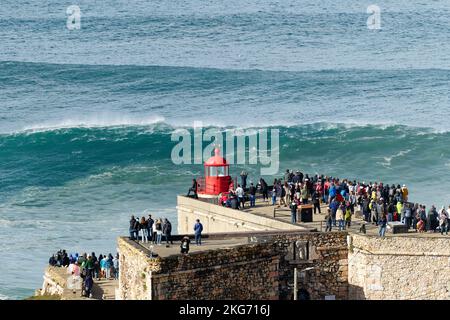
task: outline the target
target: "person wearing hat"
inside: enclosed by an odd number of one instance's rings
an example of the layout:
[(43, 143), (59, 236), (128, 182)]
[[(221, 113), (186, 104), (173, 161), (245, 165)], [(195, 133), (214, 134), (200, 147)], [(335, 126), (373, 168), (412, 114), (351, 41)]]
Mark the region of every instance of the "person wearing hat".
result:
[(401, 187), (402, 198), (404, 202), (407, 202), (408, 201), (408, 197), (409, 193), (408, 189), (404, 183), (402, 189)]

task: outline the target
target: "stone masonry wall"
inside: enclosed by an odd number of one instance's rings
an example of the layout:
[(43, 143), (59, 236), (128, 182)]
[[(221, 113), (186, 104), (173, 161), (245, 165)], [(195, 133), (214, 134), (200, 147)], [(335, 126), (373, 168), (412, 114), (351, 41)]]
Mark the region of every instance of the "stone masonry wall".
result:
[(349, 299), (450, 299), (450, 275), (448, 271), (450, 266), (450, 239), (445, 237), (387, 237), (382, 239), (378, 237), (357, 235), (353, 235), (351, 248), (348, 259), (349, 269)]
[[(299, 288), (307, 289), (312, 299), (323, 299), (328, 295), (333, 295), (338, 299), (346, 299), (348, 290), (347, 281), (347, 250), (345, 233), (318, 233), (304, 232), (272, 236), (263, 235), (256, 242), (231, 248), (196, 252), (187, 255), (175, 255), (163, 258), (149, 259), (147, 250), (124, 238), (119, 239), (120, 263), (120, 298), (125, 299), (261, 299), (291, 299), (294, 266), (300, 269), (308, 267), (316, 268), (306, 273), (308, 281), (299, 283)], [(292, 261), (290, 249), (294, 242), (299, 241), (310, 241), (310, 260)]]
[(40, 295), (57, 295), (61, 296), (64, 292), (66, 286), (67, 278), (67, 269), (65, 268), (56, 267), (48, 266), (45, 271), (43, 285), (40, 291)]
[(269, 245), (247, 245), (234, 248), (193, 253), (187, 256), (176, 255), (162, 260), (162, 273), (154, 275), (152, 279), (154, 298), (160, 300), (171, 299), (237, 299), (241, 300), (248, 299), (259, 300), (278, 299), (278, 270), (279, 258), (271, 249)]
[[(280, 287), (279, 289), (280, 299), (290, 299), (293, 294), (293, 288), (287, 284), (293, 283), (294, 266), (299, 272), (298, 289), (305, 289), (309, 294), (311, 299), (316, 300), (322, 300), (327, 296), (333, 296), (337, 299), (341, 300), (348, 299), (348, 280), (347, 257), (348, 251), (346, 241), (347, 233), (342, 232), (336, 233), (323, 233), (315, 232), (313, 233), (304, 233), (289, 235), (280, 235), (274, 238), (274, 247), (279, 253), (281, 258), (280, 263)], [(300, 241), (309, 241), (309, 260), (305, 261), (291, 261), (289, 251), (293, 243)], [(302, 272), (300, 271), (308, 268), (314, 269)]]
[(119, 298), (122, 300), (143, 300), (152, 299), (150, 290), (151, 286), (151, 276), (153, 272), (158, 272), (160, 269), (160, 258), (150, 258), (149, 256), (150, 252), (144, 248), (131, 241), (126, 238), (118, 238), (119, 258)]

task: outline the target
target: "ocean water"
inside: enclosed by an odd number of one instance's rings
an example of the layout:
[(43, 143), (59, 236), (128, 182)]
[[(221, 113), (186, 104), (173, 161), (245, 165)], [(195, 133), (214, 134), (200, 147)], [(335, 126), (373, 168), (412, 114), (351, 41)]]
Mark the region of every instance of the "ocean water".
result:
[[(202, 174), (202, 165), (174, 165), (171, 161), (171, 133), (180, 127), (191, 128), (195, 120), (224, 131), (231, 128), (276, 128), (280, 130), (280, 174), (287, 168), (365, 180), (408, 184), (413, 200), (427, 204), (447, 205), (450, 185), (450, 106), (449, 97), (450, 71), (449, 52), (450, 8), (447, 1), (376, 1), (381, 9), (381, 30), (369, 30), (366, 25), (368, 7), (373, 1), (254, 0), (238, 1), (131, 1), (23, 1), (3, 0), (0, 7), (0, 253), (0, 299), (16, 299), (28, 296), (41, 285), (43, 272), (50, 254), (63, 247), (70, 252), (115, 253), (115, 237), (127, 234), (128, 215), (146, 213), (171, 219), (176, 230), (176, 195), (187, 191), (192, 176)], [(66, 29), (66, 8), (73, 3), (81, 7), (81, 30)], [(232, 166), (232, 174), (236, 175), (245, 167), (254, 182), (259, 176), (259, 165)]]

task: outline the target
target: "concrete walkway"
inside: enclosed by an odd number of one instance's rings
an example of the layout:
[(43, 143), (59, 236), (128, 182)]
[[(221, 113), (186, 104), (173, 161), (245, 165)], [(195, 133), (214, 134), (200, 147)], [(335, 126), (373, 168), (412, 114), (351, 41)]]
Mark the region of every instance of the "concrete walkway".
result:
[[(92, 298), (82, 297), (81, 294), (81, 290), (76, 290), (67, 288), (67, 281), (65, 281), (65, 287), (62, 295), (61, 296), (61, 300), (115, 300), (115, 290), (119, 285), (118, 280), (105, 280), (107, 279), (95, 280), (94, 278), (94, 283), (92, 291)], [(60, 267), (62, 268), (54, 268), (53, 272), (57, 273), (57, 275), (63, 279), (67, 279), (71, 276), (67, 272), (67, 268)]]
[[(204, 251), (218, 249), (224, 249), (246, 244), (248, 243), (248, 237), (246, 236), (244, 237), (237, 237), (225, 239), (216, 239), (212, 240), (208, 239), (203, 239), (202, 244), (203, 245), (197, 246), (193, 240), (190, 244), (189, 254)], [(168, 245), (164, 242), (160, 245), (149, 243), (144, 243), (139, 240), (139, 244), (156, 253), (161, 257), (167, 257), (172, 255), (176, 255), (180, 254), (180, 241), (174, 241), (174, 244)]]

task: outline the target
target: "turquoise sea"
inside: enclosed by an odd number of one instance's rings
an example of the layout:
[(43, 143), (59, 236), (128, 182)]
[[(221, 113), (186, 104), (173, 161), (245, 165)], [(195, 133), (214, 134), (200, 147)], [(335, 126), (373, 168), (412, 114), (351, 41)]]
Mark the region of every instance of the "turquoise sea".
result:
[[(24, 1), (1, 0), (0, 12), (0, 299), (25, 298), (41, 286), (43, 273), (50, 254), (61, 248), (77, 252), (115, 253), (115, 237), (127, 234), (129, 215), (147, 213), (171, 219), (176, 230), (176, 194), (187, 192), (192, 176), (202, 174), (202, 165), (175, 165), (171, 162), (172, 132), (180, 128), (192, 128), (194, 121), (202, 121), (207, 128), (276, 128), (280, 130), (280, 174), (287, 168), (365, 180), (408, 184), (414, 201), (440, 206), (449, 204), (450, 174), (450, 58), (450, 8), (447, 1), (376, 1), (381, 10), (381, 30), (367, 29), (367, 8), (373, 2), (362, 0), (334, 1), (293, 0), (169, 1), (82, 0)], [(75, 3), (81, 8), (81, 30), (67, 30), (66, 8)], [(232, 166), (231, 174), (236, 175), (245, 167), (254, 182), (259, 176), (259, 166)]]

